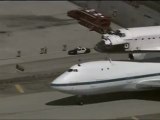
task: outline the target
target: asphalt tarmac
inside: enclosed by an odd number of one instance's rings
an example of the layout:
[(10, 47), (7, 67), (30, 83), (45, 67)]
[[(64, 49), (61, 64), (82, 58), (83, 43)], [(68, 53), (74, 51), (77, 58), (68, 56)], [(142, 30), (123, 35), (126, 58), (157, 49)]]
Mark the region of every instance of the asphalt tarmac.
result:
[(28, 82), (14, 83), (7, 85), (3, 88), (3, 93), (1, 90), (0, 96), (1, 94), (0, 103), (0, 119), (129, 119), (150, 118), (159, 118), (158, 114), (160, 110), (160, 99), (159, 94), (160, 90), (147, 91), (135, 92), (122, 92), (103, 94), (104, 95), (88, 96), (84, 97), (84, 105), (77, 105), (76, 100), (76, 96), (62, 93), (56, 91), (50, 88), (49, 84), (54, 78), (55, 77), (48, 78), (36, 81), (35, 80)]

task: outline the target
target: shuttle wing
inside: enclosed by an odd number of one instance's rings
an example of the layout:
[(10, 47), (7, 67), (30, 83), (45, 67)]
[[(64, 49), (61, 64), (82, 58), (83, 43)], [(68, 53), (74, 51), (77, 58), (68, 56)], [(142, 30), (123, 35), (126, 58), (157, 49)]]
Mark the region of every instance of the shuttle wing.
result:
[(147, 80), (139, 81), (136, 85), (137, 88), (140, 89), (149, 89), (156, 88), (160, 88), (160, 79), (150, 79), (152, 80)]
[(160, 47), (153, 47), (145, 49), (147, 51), (159, 51), (160, 49)]

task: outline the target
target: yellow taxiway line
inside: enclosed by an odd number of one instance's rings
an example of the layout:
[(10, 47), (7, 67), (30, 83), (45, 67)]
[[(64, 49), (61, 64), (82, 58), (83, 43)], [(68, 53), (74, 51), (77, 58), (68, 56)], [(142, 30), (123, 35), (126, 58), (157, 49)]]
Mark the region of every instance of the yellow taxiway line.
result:
[(24, 91), (21, 85), (19, 84), (15, 84), (15, 88), (16, 88), (18, 92), (23, 93), (24, 93)]

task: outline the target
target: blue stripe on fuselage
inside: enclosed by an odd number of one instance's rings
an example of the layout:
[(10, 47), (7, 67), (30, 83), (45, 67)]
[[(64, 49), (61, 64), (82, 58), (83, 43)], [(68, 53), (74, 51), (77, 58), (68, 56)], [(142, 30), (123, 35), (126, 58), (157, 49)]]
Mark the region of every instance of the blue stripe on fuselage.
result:
[(160, 74), (160, 73), (154, 73), (152, 74), (143, 75), (128, 77), (118, 78), (105, 80), (97, 81), (86, 82), (72, 83), (57, 84), (51, 84), (51, 86), (73, 86), (82, 85), (97, 84), (103, 83), (114, 82), (120, 81), (131, 80), (135, 79), (148, 77), (159, 76)]

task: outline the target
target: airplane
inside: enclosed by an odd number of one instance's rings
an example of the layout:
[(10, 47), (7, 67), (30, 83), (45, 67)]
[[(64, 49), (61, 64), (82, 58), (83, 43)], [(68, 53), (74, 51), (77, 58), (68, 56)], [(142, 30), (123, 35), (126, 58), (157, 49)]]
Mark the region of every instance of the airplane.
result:
[(70, 68), (65, 72), (54, 80), (52, 81), (51, 86), (56, 90), (66, 93), (77, 95), (79, 99), (78, 104), (82, 105), (85, 102), (81, 99), (83, 96), (90, 95), (101, 94), (106, 93), (124, 91), (140, 91), (147, 90), (156, 89), (160, 87), (160, 64), (155, 62), (142, 62), (120, 61), (114, 61), (106, 60), (104, 61), (95, 61), (83, 63), (75, 65)]
[(99, 52), (116, 53), (138, 53), (155, 52), (160, 52), (160, 26), (150, 26), (146, 27), (141, 27), (127, 28), (123, 28), (115, 31), (111, 31), (107, 33), (102, 35), (102, 40), (98, 43), (95, 45), (94, 49)]

